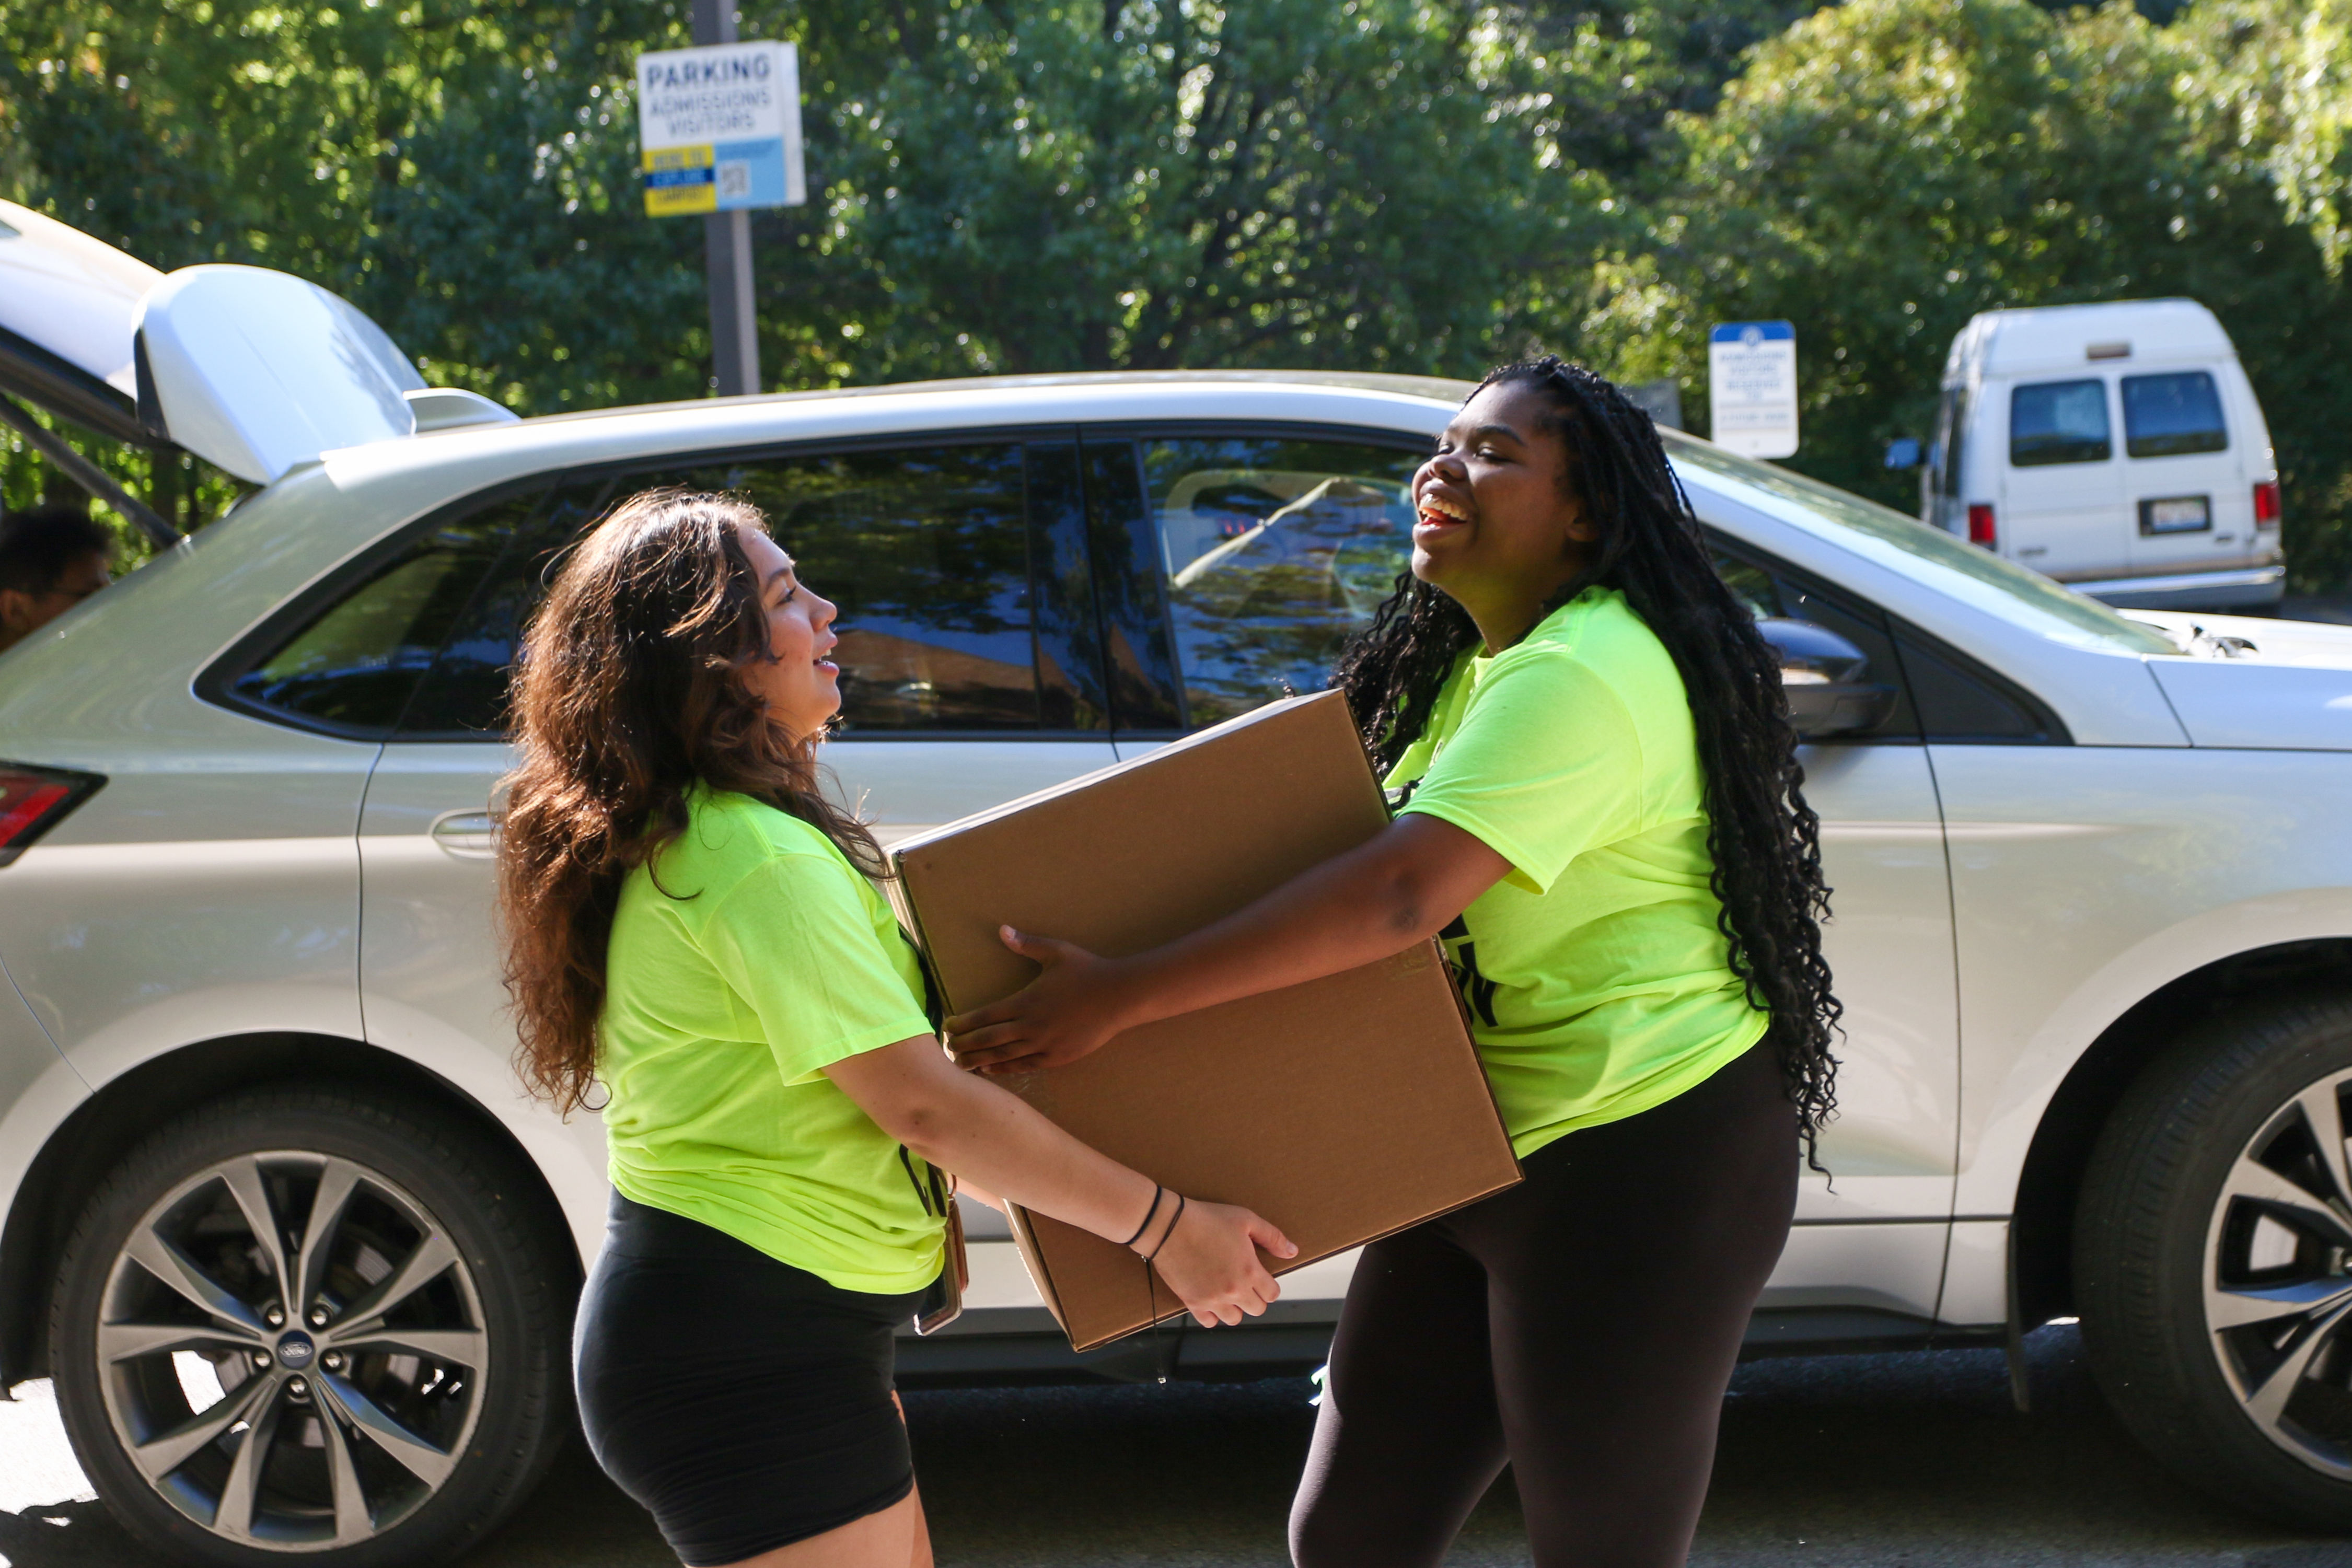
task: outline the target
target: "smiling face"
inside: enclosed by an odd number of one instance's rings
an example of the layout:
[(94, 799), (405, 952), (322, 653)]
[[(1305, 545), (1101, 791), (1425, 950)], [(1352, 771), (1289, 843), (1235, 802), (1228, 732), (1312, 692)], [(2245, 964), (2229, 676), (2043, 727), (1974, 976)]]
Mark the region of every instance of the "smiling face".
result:
[(1546, 393), (1524, 382), (1511, 382), (1484, 387), (1466, 402), (1440, 437), (1434, 454), (1415, 474), (1412, 570), (1416, 577), (1443, 590), (1470, 612), (1493, 652), (1514, 642), (1532, 625), (1545, 604), (1583, 570), (1598, 534), (1567, 483), (1568, 455), (1562, 440), (1548, 425), (1553, 414)]
[(818, 733), (841, 706), (837, 666), (825, 657), (838, 641), (830, 629), (837, 609), (798, 581), (793, 560), (763, 532), (743, 528), (738, 536), (760, 583), (761, 602), (767, 619), (771, 661), (754, 661), (742, 667), (742, 679), (764, 701), (770, 717), (799, 739)]

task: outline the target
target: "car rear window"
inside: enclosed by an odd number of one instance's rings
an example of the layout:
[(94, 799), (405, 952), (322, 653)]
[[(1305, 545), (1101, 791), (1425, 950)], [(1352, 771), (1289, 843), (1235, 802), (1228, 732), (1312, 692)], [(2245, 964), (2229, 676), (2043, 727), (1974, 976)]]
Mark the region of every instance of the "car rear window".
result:
[(2228, 437), (2216, 383), (2210, 373), (2200, 371), (2124, 377), (2121, 385), (2128, 456), (2138, 458), (2222, 451), (2228, 447)]
[(2095, 378), (2020, 385), (2012, 391), (2009, 455), (2012, 466), (2024, 467), (2105, 461), (2112, 457), (2112, 441), (2105, 381)]

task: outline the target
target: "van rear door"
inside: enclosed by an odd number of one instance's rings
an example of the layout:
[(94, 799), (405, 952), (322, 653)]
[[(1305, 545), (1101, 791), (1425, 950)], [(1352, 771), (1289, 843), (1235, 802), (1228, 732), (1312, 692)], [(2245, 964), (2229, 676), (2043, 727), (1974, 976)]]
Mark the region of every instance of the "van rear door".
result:
[(1997, 518), (2001, 554), (2060, 580), (2105, 577), (2125, 570), (2129, 559), (2129, 534), (2111, 384), (2100, 374), (2078, 373), (1988, 384), (1978, 403), (1978, 424), (1989, 461), (2001, 475), (2001, 505)]
[(2128, 371), (2119, 381), (2126, 492), (2132, 509), (2130, 567), (2133, 576), (2213, 570), (2242, 564), (2255, 550), (2251, 486), (2242, 460), (2250, 433), (2231, 429), (2219, 366), (2176, 366)]

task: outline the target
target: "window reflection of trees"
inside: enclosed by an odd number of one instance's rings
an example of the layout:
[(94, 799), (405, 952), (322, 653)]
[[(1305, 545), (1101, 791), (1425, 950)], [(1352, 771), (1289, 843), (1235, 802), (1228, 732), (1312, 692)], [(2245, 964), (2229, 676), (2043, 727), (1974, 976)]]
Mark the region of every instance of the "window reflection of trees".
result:
[(472, 516), (440, 525), (317, 617), (262, 662), (232, 681), (232, 690), (247, 700), (362, 731), (384, 731), (399, 719), (412, 692), (454, 627), (481, 578), (537, 502), (534, 494), (497, 503)]
[(1230, 438), (1163, 442), (1147, 448), (1146, 466), (1167, 570), (1171, 612), (1190, 719), (1196, 725), (1221, 722), (1285, 694), (1322, 689), (1344, 642), (1366, 625), (1409, 561), (1411, 524), (1410, 479), (1421, 457), (1404, 450), (1313, 442)]
[(761, 507), (809, 586), (838, 605), (844, 730), (1034, 728), (1040, 716), (1032, 653), (1021, 450), (1016, 444), (804, 455), (692, 469), (628, 482), (629, 490), (665, 482), (739, 494)]

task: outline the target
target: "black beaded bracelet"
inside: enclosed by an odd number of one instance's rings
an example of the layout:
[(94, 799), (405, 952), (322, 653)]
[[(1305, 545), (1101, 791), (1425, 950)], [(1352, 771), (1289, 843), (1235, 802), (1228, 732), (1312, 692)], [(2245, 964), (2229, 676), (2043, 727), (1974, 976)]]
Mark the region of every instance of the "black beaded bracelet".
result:
[(1131, 1248), (1147, 1231), (1167, 1191), (1164, 1186), (1155, 1184), (1155, 1195), (1144, 1218), (1132, 1235), (1119, 1245)]
[(1152, 1250), (1144, 1260), (1148, 1265), (1155, 1262), (1160, 1252), (1164, 1249), (1180, 1221), (1188, 1201), (1184, 1195), (1178, 1193), (1179, 1203), (1168, 1228)]

